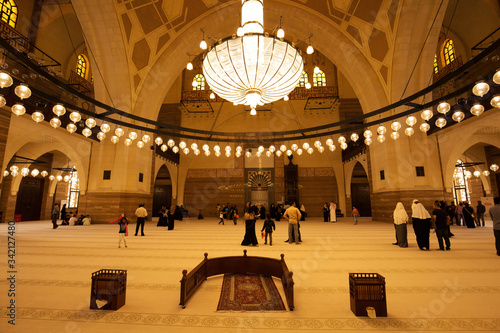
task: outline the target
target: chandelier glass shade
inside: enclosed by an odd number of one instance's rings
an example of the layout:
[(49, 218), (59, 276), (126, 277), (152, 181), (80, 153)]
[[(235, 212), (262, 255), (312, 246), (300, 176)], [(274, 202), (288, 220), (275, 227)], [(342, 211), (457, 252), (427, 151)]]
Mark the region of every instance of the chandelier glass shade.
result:
[(203, 61), (203, 72), (206, 80), (211, 89), (222, 98), (234, 103), (248, 105), (252, 108), (281, 99), (290, 93), (297, 85), (301, 76), (304, 64), (300, 52), (290, 43), (284, 40), (264, 33), (263, 28), (263, 5), (261, 0), (244, 0), (242, 6), (242, 19), (243, 35), (227, 37), (210, 48)]

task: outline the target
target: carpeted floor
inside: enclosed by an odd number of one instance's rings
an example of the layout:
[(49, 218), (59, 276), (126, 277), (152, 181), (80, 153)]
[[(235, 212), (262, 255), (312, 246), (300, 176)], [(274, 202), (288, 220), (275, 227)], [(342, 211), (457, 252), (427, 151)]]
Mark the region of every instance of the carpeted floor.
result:
[[(8, 325), (9, 283), (8, 279), (8, 224), (0, 224), (0, 244), (4, 258), (0, 262), (3, 277), (0, 281), (0, 332), (197, 332), (352, 331), (445, 331), (449, 332), (500, 331), (500, 259), (495, 252), (491, 220), (486, 228), (468, 229), (464, 227), (453, 227), (451, 252), (439, 252), (435, 235), (431, 235), (431, 251), (419, 251), (412, 231), (409, 227), (409, 248), (404, 249), (391, 245), (395, 238), (393, 225), (362, 218), (357, 226), (348, 217), (335, 224), (320, 222), (320, 217), (301, 223), (303, 243), (297, 246), (282, 242), (287, 238), (287, 222), (277, 222), (272, 247), (261, 244), (258, 248), (240, 246), (244, 233), (243, 223), (219, 225), (216, 218), (203, 220), (189, 219), (176, 223), (173, 232), (156, 226), (156, 221), (146, 223), (145, 237), (127, 236), (127, 248), (118, 248), (118, 225), (64, 226), (52, 231), (50, 221), (16, 223), (15, 282), (16, 326)], [(191, 270), (202, 260), (204, 251), (211, 257), (241, 255), (244, 248), (249, 254), (277, 258), (283, 252), (289, 269), (294, 272), (295, 290), (295, 310), (283, 312), (254, 312), (234, 313), (216, 312), (223, 276), (208, 278), (183, 310), (179, 305), (179, 283), (183, 269)], [(386, 277), (388, 318), (355, 318), (349, 306), (348, 277), (349, 272), (376, 272)], [(89, 310), (91, 273), (103, 268), (124, 269), (128, 271), (126, 304), (117, 311)], [(279, 280), (274, 280), (283, 298), (283, 291)]]

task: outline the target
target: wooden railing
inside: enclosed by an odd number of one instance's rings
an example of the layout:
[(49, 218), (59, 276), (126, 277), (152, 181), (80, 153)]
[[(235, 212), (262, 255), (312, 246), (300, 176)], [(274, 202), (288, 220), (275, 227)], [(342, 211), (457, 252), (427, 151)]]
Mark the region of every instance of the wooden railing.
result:
[(187, 301), (193, 296), (196, 291), (208, 277), (223, 274), (243, 274), (247, 273), (268, 275), (280, 278), (282, 282), (287, 304), (290, 310), (294, 310), (293, 273), (289, 271), (284, 259), (284, 254), (281, 254), (281, 260), (263, 257), (247, 256), (247, 250), (244, 250), (243, 256), (220, 257), (208, 259), (208, 254), (204, 253), (204, 260), (191, 271), (183, 270), (182, 275), (181, 284), (180, 305), (185, 308)]

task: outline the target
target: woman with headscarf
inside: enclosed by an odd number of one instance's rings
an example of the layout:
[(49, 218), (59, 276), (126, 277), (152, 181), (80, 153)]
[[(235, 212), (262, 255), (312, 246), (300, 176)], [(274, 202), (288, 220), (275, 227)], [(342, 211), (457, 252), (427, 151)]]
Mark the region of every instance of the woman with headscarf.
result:
[(474, 213), (474, 211), (467, 201), (465, 201), (464, 204), (463, 210), (463, 214), (466, 226), (468, 227), (466, 228), (475, 228)]
[(418, 246), (422, 250), (429, 250), (429, 245), (430, 223), (431, 217), (429, 213), (419, 201), (415, 199), (412, 204), (412, 218), (413, 228), (415, 233)]
[(330, 203), (330, 222), (334, 223), (335, 221), (336, 223), (336, 205), (333, 201), (331, 202)]
[(255, 229), (256, 217), (251, 207), (247, 208), (244, 215), (245, 223), (245, 233), (244, 238), (241, 244), (242, 245), (246, 246), (247, 245), (258, 246), (258, 242), (256, 236)]
[(394, 224), (396, 232), (396, 236), (397, 242), (392, 244), (402, 247), (408, 247), (407, 234), (407, 228), (408, 216), (402, 203), (398, 202), (395, 209), (393, 213)]

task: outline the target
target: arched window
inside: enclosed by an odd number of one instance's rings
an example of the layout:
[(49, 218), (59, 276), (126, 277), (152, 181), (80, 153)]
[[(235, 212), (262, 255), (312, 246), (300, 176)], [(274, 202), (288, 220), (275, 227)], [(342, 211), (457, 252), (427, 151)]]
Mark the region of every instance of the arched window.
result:
[(1, 19), (10, 26), (14, 28), (16, 27), (16, 25), (18, 14), (18, 8), (14, 0), (3, 0), (0, 4), (1, 12)]
[(449, 40), (446, 41), (446, 42), (443, 49), (443, 53), (445, 64), (446, 65), (450, 64), (451, 62), (455, 60), (456, 56), (455, 54), (455, 50), (453, 42), (450, 38)]
[(455, 170), (453, 176), (454, 199), (456, 204), (460, 202), (467, 201), (469, 200), (469, 190), (467, 184), (466, 169), (462, 161), (458, 160), (456, 164)]
[(319, 72), (313, 74), (313, 86), (317, 87), (326, 86), (326, 78), (325, 73), (321, 70), (317, 71)]
[(307, 72), (303, 71), (300, 79), (297, 85), (297, 87), (305, 87), (305, 86), (308, 81), (308, 76)]
[(70, 179), (69, 183), (67, 196), (68, 208), (78, 208), (79, 198), (79, 182), (77, 170), (74, 166), (70, 172)]
[(86, 55), (80, 54), (78, 57), (77, 64), (76, 73), (83, 78), (86, 78), (87, 74), (87, 60), (85, 56)]
[(438, 59), (437, 55), (435, 55), (434, 60), (433, 69), (434, 67), (434, 72), (435, 74), (438, 73), (439, 69), (438, 64)]
[(193, 90), (205, 90), (205, 79), (203, 75), (202, 74), (198, 74), (193, 78), (192, 87), (193, 85)]

